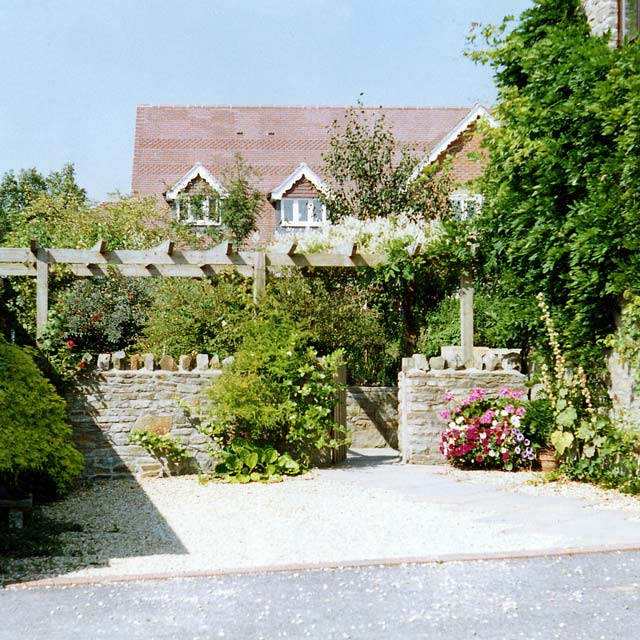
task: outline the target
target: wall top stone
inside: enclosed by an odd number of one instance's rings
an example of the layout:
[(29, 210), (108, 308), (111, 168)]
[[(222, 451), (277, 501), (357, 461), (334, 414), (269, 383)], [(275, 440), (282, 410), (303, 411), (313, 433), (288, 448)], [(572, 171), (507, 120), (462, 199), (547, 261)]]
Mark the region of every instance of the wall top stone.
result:
[(483, 372), (494, 371), (498, 372), (511, 371), (519, 371), (521, 367), (520, 349), (506, 349), (482, 347), (474, 347), (473, 367), (465, 369), (462, 358), (462, 348), (454, 346), (441, 347), (441, 355), (427, 359), (423, 354), (414, 354), (411, 358), (402, 358), (402, 371), (406, 373), (432, 371), (442, 371), (446, 372), (457, 371), (479, 371)]
[[(116, 373), (120, 374), (131, 373), (141, 374), (158, 371), (175, 374), (181, 374), (188, 373), (193, 374), (220, 373), (221, 365), (218, 355), (199, 354), (195, 355), (181, 355), (178, 360), (179, 365), (175, 365), (175, 360), (170, 356), (164, 355), (157, 362), (152, 353), (127, 355), (122, 351), (111, 353), (100, 354), (94, 359), (95, 371), (101, 374), (108, 373)], [(233, 358), (229, 357), (222, 361), (222, 366), (227, 366), (233, 362)], [(92, 374), (91, 370), (85, 372), (85, 374)]]

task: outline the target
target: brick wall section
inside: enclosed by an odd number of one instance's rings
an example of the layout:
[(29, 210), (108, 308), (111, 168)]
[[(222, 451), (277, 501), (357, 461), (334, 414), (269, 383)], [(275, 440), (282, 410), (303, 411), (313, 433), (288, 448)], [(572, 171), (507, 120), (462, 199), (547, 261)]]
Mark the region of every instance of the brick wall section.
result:
[(194, 462), (204, 471), (211, 467), (211, 459), (207, 453), (210, 440), (197, 430), (197, 423), (191, 420), (180, 404), (180, 400), (188, 401), (202, 395), (220, 371), (211, 369), (199, 371), (113, 370), (96, 372), (82, 377), (67, 397), (75, 443), (86, 458), (84, 475), (88, 478), (128, 476), (163, 476), (163, 465), (143, 448), (129, 443), (128, 434), (134, 430), (145, 430), (180, 438), (192, 456), (191, 467), (195, 469)]
[(438, 413), (445, 408), (444, 395), (449, 391), (459, 398), (467, 396), (472, 389), (479, 386), (484, 388), (489, 396), (496, 396), (501, 388), (505, 386), (516, 389), (524, 389), (526, 377), (519, 372), (502, 370), (488, 371), (475, 369), (463, 370), (448, 369), (426, 371), (410, 366), (399, 374), (399, 428), (398, 435), (400, 452), (404, 462), (422, 464), (442, 464), (446, 462), (440, 451), (440, 434), (446, 425)]
[(398, 387), (357, 387), (348, 387), (347, 398), (347, 424), (351, 432), (352, 448), (370, 448), (387, 447), (398, 448)]
[(481, 146), (481, 137), (475, 126), (472, 125), (455, 140), (449, 147), (446, 152), (446, 156), (453, 156), (451, 164), (451, 170), (450, 175), (455, 186), (465, 186), (470, 182), (476, 180), (481, 174), (487, 160), (487, 155), (485, 150)]

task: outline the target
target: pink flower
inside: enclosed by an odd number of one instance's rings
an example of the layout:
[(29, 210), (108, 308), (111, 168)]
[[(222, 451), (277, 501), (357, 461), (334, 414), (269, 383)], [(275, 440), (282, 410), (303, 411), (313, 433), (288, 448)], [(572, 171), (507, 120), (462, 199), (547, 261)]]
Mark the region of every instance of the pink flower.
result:
[(500, 388), (499, 395), (501, 397), (510, 397), (511, 391), (511, 389), (507, 386)]
[(75, 346), (75, 342), (73, 340), (69, 339), (66, 344), (69, 348), (73, 348)]
[(526, 413), (526, 411), (525, 407), (521, 406), (516, 409), (515, 414), (516, 416), (521, 417)]
[(449, 420), (451, 418), (451, 414), (449, 410), (442, 410), (439, 415), (440, 415), (441, 418), (445, 420)]
[(481, 455), (477, 455), (476, 458), (476, 462), (480, 463), (484, 461), (484, 457)]
[(454, 397), (453, 393), (449, 392), (448, 391), (445, 395), (445, 401), (451, 401)]
[(502, 459), (503, 461), (507, 461), (508, 460), (510, 455), (509, 452), (506, 452), (502, 454)]
[(511, 404), (507, 405), (506, 405), (504, 409), (507, 413), (512, 414), (515, 412), (515, 407)]
[(480, 423), (483, 424), (491, 424), (495, 416), (495, 412), (493, 410), (489, 409), (483, 415), (480, 419)]
[(485, 396), (485, 392), (483, 388), (479, 387), (473, 389), (472, 390), (467, 400), (469, 403), (477, 401), (481, 399)]

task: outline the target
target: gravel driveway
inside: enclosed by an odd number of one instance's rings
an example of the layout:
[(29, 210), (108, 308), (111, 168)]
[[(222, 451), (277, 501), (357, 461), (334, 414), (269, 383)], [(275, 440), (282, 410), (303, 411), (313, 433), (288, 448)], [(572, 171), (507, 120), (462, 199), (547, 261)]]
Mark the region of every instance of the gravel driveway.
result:
[(534, 553), (599, 547), (640, 548), (640, 499), (575, 483), (543, 483), (540, 473), (463, 472), (451, 468), (393, 464), (378, 452), (361, 452), (337, 468), (320, 470), (276, 484), (227, 485), (214, 482), (203, 484), (195, 476), (98, 482), (45, 509), (47, 514), (81, 523), (83, 532), (63, 534), (67, 543), (62, 557), (10, 560), (4, 578), (5, 584), (55, 576), (59, 582), (177, 574), (185, 575), (297, 565), (342, 564), (410, 559), (443, 559), (473, 555)]

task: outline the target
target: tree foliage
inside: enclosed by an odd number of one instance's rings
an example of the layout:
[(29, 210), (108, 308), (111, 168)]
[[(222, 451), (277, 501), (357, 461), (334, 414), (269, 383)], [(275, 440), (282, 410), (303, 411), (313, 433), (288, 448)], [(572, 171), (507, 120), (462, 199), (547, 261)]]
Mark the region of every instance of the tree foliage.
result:
[(578, 0), (536, 0), (534, 6), (523, 14), (517, 27), (486, 27), (481, 32), (489, 47), (473, 55), (493, 67), (499, 92), (496, 115), (502, 126), (485, 133), (490, 160), (481, 186), (486, 199), (477, 227), (485, 260), (486, 275), (498, 283), (504, 295), (531, 299), (540, 290), (551, 304), (565, 343), (572, 349), (594, 343), (611, 330), (618, 297), (627, 288), (637, 291), (640, 255), (637, 230), (640, 223), (640, 160), (637, 152), (640, 142), (640, 49), (637, 43), (613, 50), (608, 45), (608, 36), (592, 36)]
[(222, 183), (226, 193), (220, 204), (221, 221), (227, 236), (237, 246), (242, 245), (257, 228), (257, 220), (263, 200), (262, 194), (252, 186), (251, 182), (257, 175), (256, 170), (246, 163), (240, 154), (236, 154), (233, 162), (225, 167), (222, 173)]
[(73, 164), (67, 164), (59, 171), (52, 171), (46, 178), (34, 168), (20, 170), (17, 175), (12, 171), (5, 173), (0, 184), (0, 244), (11, 230), (24, 223), (24, 218), (27, 211), (34, 202), (43, 196), (56, 199), (64, 206), (79, 206), (85, 204), (87, 200), (87, 195), (85, 190), (78, 186), (75, 177), (75, 170)]
[(138, 340), (137, 347), (142, 351), (149, 351), (160, 357), (164, 352), (177, 357), (191, 352), (213, 354), (223, 358), (233, 354), (241, 342), (243, 326), (253, 318), (253, 307), (251, 282), (240, 276), (229, 273), (221, 273), (216, 281), (179, 278), (160, 279), (154, 284), (152, 301), (148, 309), (148, 320)]
[(449, 206), (450, 182), (446, 171), (428, 171), (415, 180), (412, 174), (421, 160), (410, 147), (398, 144), (383, 115), (370, 119), (360, 103), (357, 108), (347, 108), (343, 122), (334, 121), (330, 130), (329, 147), (324, 156), (324, 172), (328, 179), (329, 193), (322, 196), (333, 222), (349, 215), (362, 220), (408, 213), (418, 219), (432, 219), (447, 213)]

